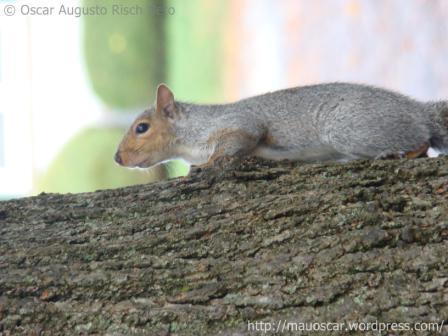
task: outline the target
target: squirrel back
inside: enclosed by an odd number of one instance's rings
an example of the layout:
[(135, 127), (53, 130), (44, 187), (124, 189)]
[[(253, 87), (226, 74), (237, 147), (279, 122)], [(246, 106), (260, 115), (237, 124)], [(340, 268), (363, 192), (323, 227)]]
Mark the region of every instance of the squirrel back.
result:
[(373, 159), (397, 154), (413, 157), (427, 154), (430, 147), (433, 153), (448, 153), (448, 105), (447, 101), (428, 103), (420, 102), (398, 93), (383, 89), (364, 85), (344, 83), (328, 83), (287, 89), (245, 99), (234, 103), (218, 105), (201, 105), (178, 102), (169, 88), (162, 84), (158, 87), (156, 105), (138, 116), (120, 144), (115, 159), (121, 165), (132, 167), (147, 167), (172, 159), (182, 159), (193, 165), (209, 165), (223, 157), (240, 157), (252, 155), (275, 160), (286, 159), (304, 161), (349, 160), (362, 158)]

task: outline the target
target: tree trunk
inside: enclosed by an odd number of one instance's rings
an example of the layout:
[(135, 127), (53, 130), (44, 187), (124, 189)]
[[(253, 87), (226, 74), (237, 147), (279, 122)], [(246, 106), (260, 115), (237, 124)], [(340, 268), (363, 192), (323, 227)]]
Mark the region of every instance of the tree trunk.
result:
[[(441, 323), (448, 318), (448, 158), (301, 165), (296, 163), (248, 160), (224, 176), (216, 176), (206, 171), (175, 180), (83, 194), (42, 194), (36, 197), (0, 202), (0, 334), (69, 335), (75, 334), (144, 335), (263, 335), (265, 331), (283, 329), (283, 335), (328, 335), (347, 334), (348, 322), (358, 322), (360, 328), (380, 328), (379, 322), (400, 323), (408, 331), (387, 331), (382, 335), (436, 335), (436, 331), (416, 332), (413, 328), (427, 328), (421, 322)], [(311, 327), (309, 323), (327, 323), (313, 326), (321, 331), (301, 333), (302, 329)], [(342, 329), (342, 332), (324, 333), (325, 328)], [(360, 331), (349, 334), (366, 335)]]

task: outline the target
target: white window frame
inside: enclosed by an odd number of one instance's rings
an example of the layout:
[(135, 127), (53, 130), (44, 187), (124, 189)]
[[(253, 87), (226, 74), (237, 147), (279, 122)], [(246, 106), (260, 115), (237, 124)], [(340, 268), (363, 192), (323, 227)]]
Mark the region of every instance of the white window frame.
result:
[(30, 40), (29, 23), (27, 17), (18, 16), (14, 17), (3, 17), (0, 21), (0, 70), (1, 74), (0, 83), (0, 112), (3, 120), (2, 136), (4, 165), (0, 167), (0, 198), (5, 198), (21, 196), (29, 194), (32, 188), (33, 167), (32, 150), (31, 103), (30, 105), (31, 94), (30, 75), (31, 77)]

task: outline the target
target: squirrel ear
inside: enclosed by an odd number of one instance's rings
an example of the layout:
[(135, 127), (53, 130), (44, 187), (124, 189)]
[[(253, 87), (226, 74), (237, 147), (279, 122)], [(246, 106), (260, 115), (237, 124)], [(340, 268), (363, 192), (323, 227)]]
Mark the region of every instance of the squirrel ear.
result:
[(157, 89), (156, 108), (157, 112), (170, 119), (175, 119), (176, 115), (176, 109), (174, 100), (174, 96), (171, 90), (164, 84), (160, 84)]

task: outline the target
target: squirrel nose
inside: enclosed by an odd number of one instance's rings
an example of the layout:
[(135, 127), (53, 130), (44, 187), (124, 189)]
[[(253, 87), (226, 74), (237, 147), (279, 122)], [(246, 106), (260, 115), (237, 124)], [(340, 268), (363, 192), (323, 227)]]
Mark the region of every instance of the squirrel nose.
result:
[(118, 150), (115, 154), (114, 158), (116, 162), (120, 165), (124, 164), (123, 163), (122, 159)]

